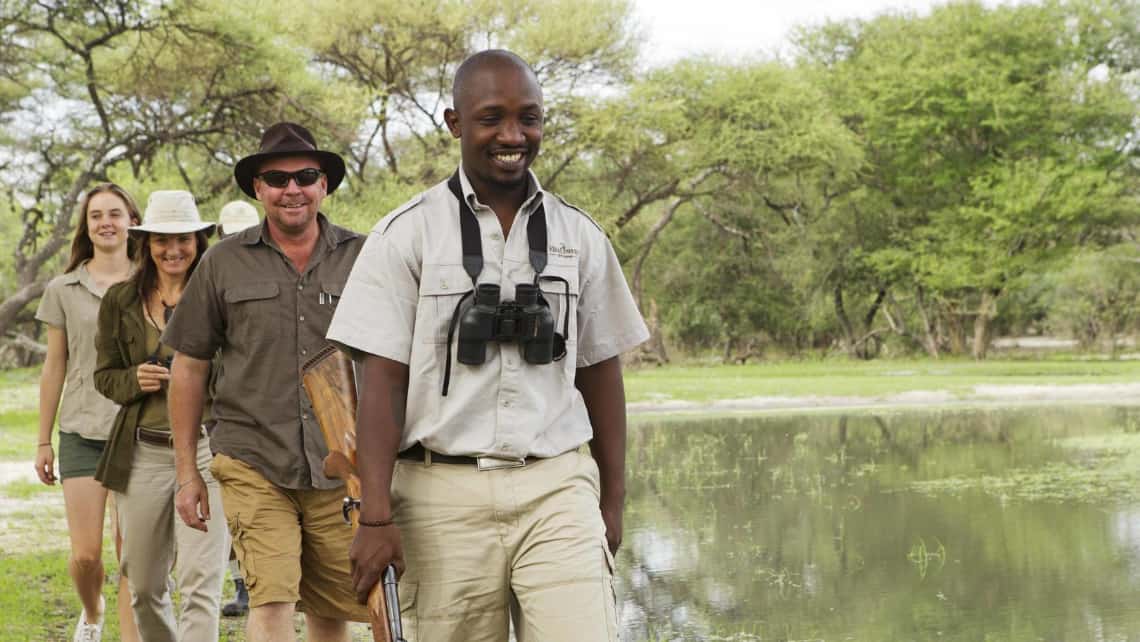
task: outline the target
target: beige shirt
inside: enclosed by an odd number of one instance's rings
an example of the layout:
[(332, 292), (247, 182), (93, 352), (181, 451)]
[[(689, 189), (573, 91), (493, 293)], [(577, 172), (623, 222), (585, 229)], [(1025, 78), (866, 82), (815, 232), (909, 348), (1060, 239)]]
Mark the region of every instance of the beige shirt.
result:
[(502, 301), (514, 299), (515, 283), (533, 282), (534, 272), (528, 257), (527, 222), (540, 201), (545, 207), (548, 231), (548, 264), (542, 275), (563, 277), (569, 284), (569, 301), (558, 282), (541, 282), (559, 333), (568, 307), (569, 321), (566, 358), (547, 365), (531, 365), (522, 360), (518, 343), (488, 343), (486, 363), (475, 367), (457, 363), (453, 340), (449, 395), (441, 396), (449, 323), (460, 297), (474, 286), (463, 267), (458, 203), (444, 181), (383, 218), (373, 229), (353, 269), (327, 337), (348, 350), (381, 356), (409, 365), (410, 377), (405, 424), (400, 449), (419, 443), (436, 452), (454, 455), (506, 457), (554, 456), (571, 450), (592, 439), (592, 431), (584, 402), (574, 386), (575, 369), (603, 361), (635, 347), (649, 336), (612, 247), (598, 223), (556, 196), (542, 190), (533, 174), (530, 195), (519, 211), (506, 239), (494, 211), (479, 202), (461, 171), (462, 191), (476, 214), (482, 238), (484, 267), (478, 282), (500, 284)]
[(64, 389), (58, 416), (58, 425), (61, 432), (75, 433), (85, 438), (97, 440), (107, 440), (119, 406), (101, 395), (94, 387), (93, 377), (96, 361), (95, 336), (97, 332), (98, 313), (105, 290), (98, 289), (84, 262), (76, 269), (55, 278), (47, 285), (36, 312), (35, 319), (65, 331), (67, 344), (67, 364)]
[(220, 350), (221, 372), (216, 382), (212, 410), (216, 424), (211, 435), (211, 448), (250, 465), (276, 486), (293, 489), (334, 488), (342, 484), (323, 475), (323, 460), (328, 451), (301, 381), (300, 367), (327, 344), (325, 334), (345, 282), (364, 240), (361, 234), (333, 225), (322, 213), (319, 218), (320, 237), (302, 275), (269, 237), (267, 222), (244, 230), (210, 247), (192, 276), (161, 339), (177, 351), (208, 361)]

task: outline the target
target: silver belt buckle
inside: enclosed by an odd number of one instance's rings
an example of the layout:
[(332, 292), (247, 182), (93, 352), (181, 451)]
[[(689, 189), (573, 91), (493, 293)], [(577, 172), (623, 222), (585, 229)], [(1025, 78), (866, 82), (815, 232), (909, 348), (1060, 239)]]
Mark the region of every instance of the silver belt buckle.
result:
[(477, 469), (483, 471), (523, 467), (526, 463), (525, 458), (511, 459), (487, 456), (476, 458)]

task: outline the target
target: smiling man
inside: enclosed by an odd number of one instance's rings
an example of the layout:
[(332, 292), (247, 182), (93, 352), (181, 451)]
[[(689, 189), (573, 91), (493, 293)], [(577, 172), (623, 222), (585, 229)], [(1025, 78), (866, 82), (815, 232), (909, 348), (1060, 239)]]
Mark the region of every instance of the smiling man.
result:
[(321, 464), (327, 450), (300, 380), (300, 366), (327, 343), (324, 336), (348, 274), (364, 238), (329, 222), (320, 210), (323, 199), (340, 185), (346, 169), (339, 155), (318, 149), (310, 131), (294, 123), (277, 123), (264, 132), (259, 151), (240, 160), (233, 170), (238, 187), (262, 204), (265, 221), (218, 242), (201, 260), (162, 339), (175, 350), (169, 398), (177, 467), (176, 509), (185, 523), (201, 530), (221, 527), (222, 506), (210, 506), (194, 457), (211, 357), (220, 350), (221, 367), (212, 408), (216, 424), (210, 438), (215, 454), (210, 470), (221, 485), (226, 520), (249, 593), (248, 641), (258, 642), (295, 640), (292, 617), (296, 606), (306, 613), (308, 641), (348, 641), (346, 620), (367, 621), (367, 612), (354, 602), (347, 554), (352, 535), (341, 519), (342, 483), (324, 477)]
[(361, 601), (389, 562), (404, 571), (399, 587), (409, 642), (507, 641), (511, 617), (520, 641), (618, 640), (612, 557), (621, 541), (624, 494), (625, 406), (619, 355), (648, 337), (611, 244), (594, 220), (543, 188), (529, 168), (539, 152), (543, 131), (543, 96), (533, 70), (515, 54), (494, 49), (473, 55), (458, 68), (453, 87), (453, 107), (444, 112), (450, 131), (460, 141), (461, 165), (454, 175), (388, 215), (374, 227), (351, 274), (327, 337), (351, 352), (358, 363), (358, 466), (363, 485), (360, 527), (352, 547), (354, 589)]

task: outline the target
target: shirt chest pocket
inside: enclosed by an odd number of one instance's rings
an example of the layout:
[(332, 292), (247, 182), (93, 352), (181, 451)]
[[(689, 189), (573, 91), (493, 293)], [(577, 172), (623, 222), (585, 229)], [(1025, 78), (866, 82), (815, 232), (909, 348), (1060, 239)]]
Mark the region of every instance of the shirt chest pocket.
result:
[(248, 345), (263, 336), (267, 341), (275, 341), (281, 338), (283, 312), (280, 288), (276, 282), (260, 282), (243, 284), (227, 289), (224, 296), (228, 312), (228, 333), (236, 343)]
[(425, 343), (437, 344), (446, 343), (449, 324), (458, 304), (465, 294), (472, 290), (472, 281), (461, 265), (424, 264), (420, 281), (415, 333), (419, 340)]

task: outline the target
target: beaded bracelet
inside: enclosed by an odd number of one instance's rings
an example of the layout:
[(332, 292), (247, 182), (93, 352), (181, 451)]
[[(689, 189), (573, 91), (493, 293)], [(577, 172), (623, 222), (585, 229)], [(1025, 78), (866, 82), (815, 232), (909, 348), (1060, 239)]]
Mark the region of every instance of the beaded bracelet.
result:
[(50, 442), (42, 442), (38, 444), (38, 447), (49, 446), (49, 448), (52, 444), (52, 442), (48, 441)]
[(358, 525), (366, 527), (384, 527), (392, 525), (394, 521), (393, 517), (385, 520), (374, 521), (358, 520)]

